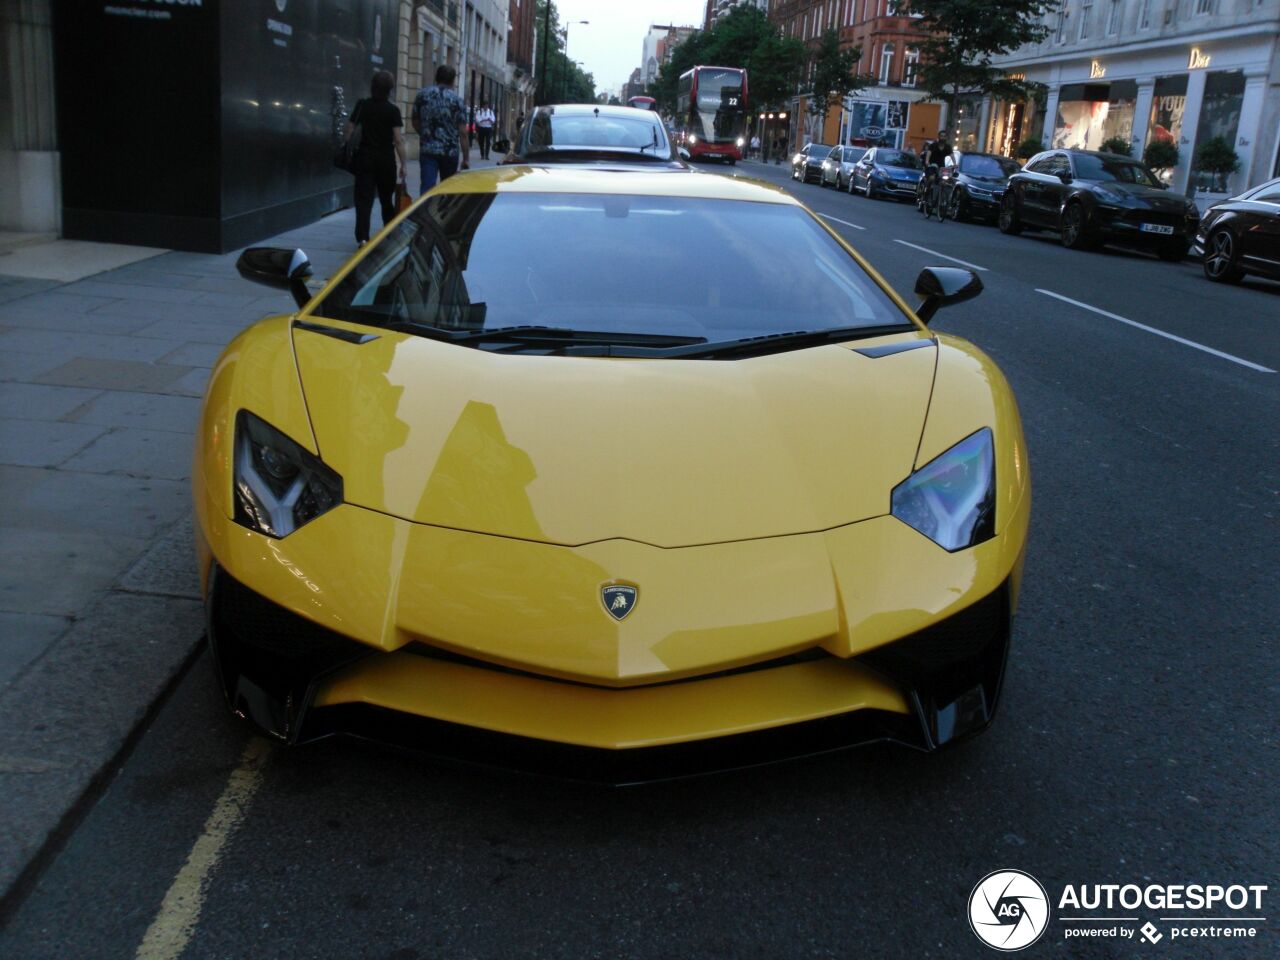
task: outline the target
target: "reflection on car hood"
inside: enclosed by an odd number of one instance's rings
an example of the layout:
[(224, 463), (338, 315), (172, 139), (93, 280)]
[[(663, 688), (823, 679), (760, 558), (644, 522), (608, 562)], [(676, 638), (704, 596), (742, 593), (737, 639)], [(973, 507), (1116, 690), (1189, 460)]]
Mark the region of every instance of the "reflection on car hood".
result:
[(1124, 194), (1132, 200), (1139, 200), (1155, 211), (1181, 213), (1187, 208), (1187, 201), (1181, 196), (1156, 188), (1138, 184), (1115, 181), (1106, 181), (1090, 184), (1112, 192)]
[(923, 172), (917, 169), (892, 166), (881, 163), (876, 164), (896, 177), (903, 178), (920, 179)]
[(621, 360), (573, 357), (500, 355), (389, 331), (360, 346), (295, 329), (294, 340), (307, 405), (322, 458), (343, 476), (346, 501), (417, 522), (542, 542), (573, 544), (620, 537), (667, 547), (757, 538), (824, 529), (888, 513), (891, 488), (911, 472), (932, 386), (936, 348), (914, 349), (874, 360), (842, 346), (818, 347), (738, 361)]

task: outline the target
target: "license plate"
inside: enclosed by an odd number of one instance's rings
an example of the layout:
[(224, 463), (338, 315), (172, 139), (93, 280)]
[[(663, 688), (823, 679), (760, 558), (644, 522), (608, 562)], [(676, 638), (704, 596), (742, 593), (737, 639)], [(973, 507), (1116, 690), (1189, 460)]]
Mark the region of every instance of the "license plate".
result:
[(1145, 223), (1141, 223), (1140, 228), (1141, 232), (1151, 233), (1163, 235), (1172, 235), (1174, 231), (1173, 226)]

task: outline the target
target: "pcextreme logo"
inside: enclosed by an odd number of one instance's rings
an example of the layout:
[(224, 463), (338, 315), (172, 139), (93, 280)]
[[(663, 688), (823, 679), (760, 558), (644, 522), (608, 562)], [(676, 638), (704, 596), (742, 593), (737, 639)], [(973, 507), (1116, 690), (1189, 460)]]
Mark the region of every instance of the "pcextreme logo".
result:
[[(1265, 884), (1161, 883), (1139, 883), (1065, 884), (1057, 901), (1057, 920), (1063, 940), (1118, 939), (1162, 949), (1188, 940), (1205, 950), (1207, 940), (1258, 938), (1261, 924), (1267, 922), (1264, 905)], [(975, 935), (987, 945), (1003, 952), (1022, 950), (1040, 940), (1050, 925), (1050, 898), (1044, 887), (1031, 875), (1013, 868), (988, 873), (974, 888), (968, 900), (969, 924)]]
[(1031, 945), (1043, 935), (1049, 920), (1049, 898), (1043, 886), (1031, 875), (1018, 870), (1008, 869), (990, 873), (975, 886), (970, 896), (968, 908), (970, 925), (976, 936), (991, 948), (1007, 952), (1018, 951)]

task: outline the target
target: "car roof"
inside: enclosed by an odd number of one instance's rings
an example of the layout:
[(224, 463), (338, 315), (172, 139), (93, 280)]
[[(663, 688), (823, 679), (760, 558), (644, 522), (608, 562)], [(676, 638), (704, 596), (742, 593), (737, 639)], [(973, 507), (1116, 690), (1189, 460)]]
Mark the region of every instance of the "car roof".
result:
[(606, 194), (717, 199), (779, 204), (800, 205), (784, 188), (765, 182), (690, 172), (686, 175), (675, 175), (667, 168), (650, 170), (627, 167), (589, 167), (561, 165), (512, 164), (505, 166), (472, 171), (448, 178), (433, 192), (442, 193), (561, 193)]
[(589, 104), (551, 104), (536, 107), (534, 112), (550, 112), (557, 115), (566, 116), (583, 116), (590, 115), (611, 116), (623, 118), (641, 117), (650, 120), (654, 118), (656, 112), (652, 110), (622, 106), (617, 106)]

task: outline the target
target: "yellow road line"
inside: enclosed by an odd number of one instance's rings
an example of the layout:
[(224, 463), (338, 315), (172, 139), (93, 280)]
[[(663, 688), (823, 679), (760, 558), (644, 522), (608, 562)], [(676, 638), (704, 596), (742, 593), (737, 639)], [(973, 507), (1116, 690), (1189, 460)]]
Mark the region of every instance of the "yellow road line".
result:
[(243, 820), (246, 811), (261, 782), (262, 769), (270, 755), (270, 743), (255, 737), (245, 749), (238, 767), (234, 770), (187, 859), (165, 895), (157, 915), (148, 929), (135, 954), (136, 960), (177, 960), (185, 949), (196, 928), (207, 891), (208, 881), (227, 841)]

